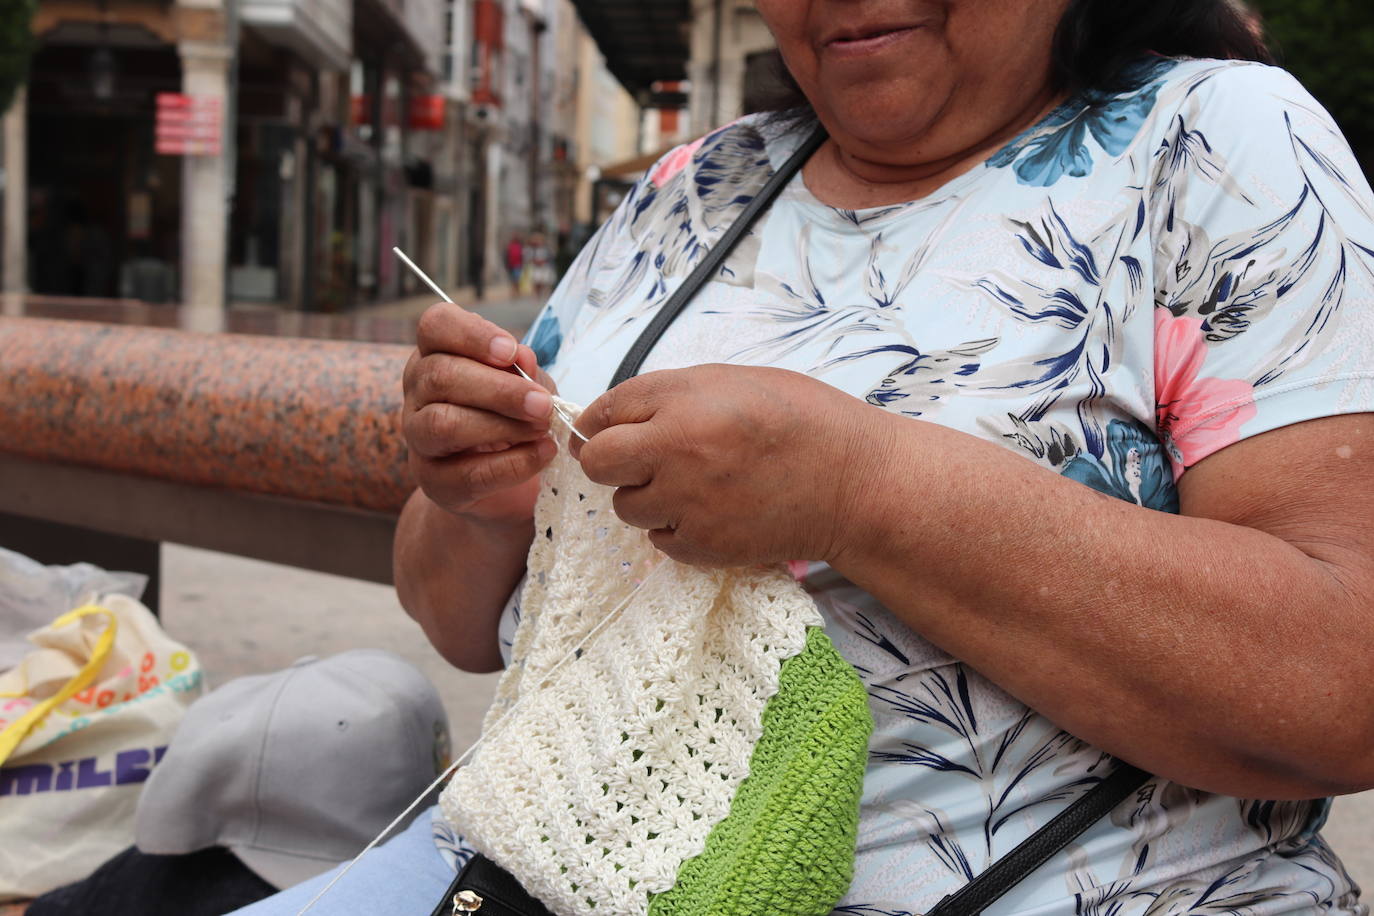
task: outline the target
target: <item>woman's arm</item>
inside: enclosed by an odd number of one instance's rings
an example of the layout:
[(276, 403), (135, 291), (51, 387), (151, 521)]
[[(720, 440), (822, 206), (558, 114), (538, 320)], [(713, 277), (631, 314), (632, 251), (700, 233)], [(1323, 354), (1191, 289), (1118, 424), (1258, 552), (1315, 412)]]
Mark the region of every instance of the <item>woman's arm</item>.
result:
[(419, 623), (431, 643), (448, 662), (465, 671), (490, 672), (503, 667), (497, 637), (500, 613), (522, 575), (533, 532), (531, 524), (506, 525), (484, 524), (446, 512), (417, 488), (403, 509), (396, 532), (393, 561), (398, 596), (407, 613)]
[(1313, 420), (1241, 441), (1202, 461), (1181, 478), (1181, 517), (1144, 509), (1098, 493), (989, 443), (942, 427), (890, 417), (882, 465), (874, 464), (856, 493), (846, 544), (833, 561), (835, 568), (880, 599), (917, 631), (1068, 731), (1153, 772), (1194, 787), (1245, 797), (1310, 797), (1360, 790), (1374, 784), (1374, 650), (1374, 414)]
[[(451, 304), (439, 304), (427, 310), (418, 323), (417, 347), (404, 372), (403, 430), (411, 469), (420, 486), (404, 507), (394, 539), (393, 568), (399, 600), (443, 656), (459, 668), (488, 672), (502, 666), (496, 637), (500, 611), (520, 577), (533, 533), (532, 521), (540, 471), (558, 450), (548, 434), (554, 384), (537, 366), (533, 352), (495, 324)], [(539, 385), (510, 371), (516, 364)]]
[(822, 559), (873, 594), (920, 633), (1068, 731), (1144, 768), (1197, 788), (1248, 797), (1310, 797), (1374, 786), (1374, 650), (1374, 414), (1313, 420), (1246, 439), (1205, 459), (1182, 477), (1182, 517), (1117, 501), (976, 437), (873, 407), (806, 377), (781, 370), (704, 366), (634, 378), (591, 404), (578, 424), (592, 438), (579, 452), (590, 478), (617, 487), (616, 511), (672, 556), (690, 563), (733, 565), (795, 558)]

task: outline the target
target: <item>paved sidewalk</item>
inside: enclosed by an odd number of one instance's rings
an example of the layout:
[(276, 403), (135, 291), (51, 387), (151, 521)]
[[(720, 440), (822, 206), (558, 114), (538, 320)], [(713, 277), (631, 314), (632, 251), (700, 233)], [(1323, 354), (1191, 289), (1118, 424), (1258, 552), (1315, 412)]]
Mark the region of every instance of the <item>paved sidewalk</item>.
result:
[[(328, 655), (354, 647), (379, 647), (393, 651), (415, 664), (438, 686), (449, 714), (455, 754), (467, 748), (479, 735), (481, 718), (494, 689), (497, 675), (471, 675), (456, 670), (443, 661), (400, 607), (390, 587), (173, 545), (164, 545), (163, 618), (168, 631), (197, 650), (213, 687), (239, 675), (277, 669), (306, 654)], [(1338, 799), (1325, 835), (1358, 883), (1374, 892), (1374, 791)]]
[(379, 648), (394, 652), (418, 667), (439, 689), (449, 714), (454, 748), (459, 752), (478, 738), (481, 720), (494, 690), (497, 675), (474, 675), (459, 671), (443, 660), (400, 606), (392, 587), (172, 544), (163, 545), (162, 620), (169, 633), (198, 652), (212, 688), (242, 675), (279, 669), (306, 655), (328, 656), (353, 648)]

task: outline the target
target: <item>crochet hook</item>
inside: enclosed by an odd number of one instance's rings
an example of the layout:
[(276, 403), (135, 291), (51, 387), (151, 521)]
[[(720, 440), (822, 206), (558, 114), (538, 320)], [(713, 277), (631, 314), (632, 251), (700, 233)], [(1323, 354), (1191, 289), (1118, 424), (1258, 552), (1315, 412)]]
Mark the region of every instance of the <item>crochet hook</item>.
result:
[[(438, 295), (446, 302), (450, 304), (455, 304), (451, 297), (442, 289), (398, 247), (393, 247), (393, 251), (402, 261), (408, 267)], [(554, 409), (558, 416), (569, 428), (571, 434), (576, 436), (584, 442), (590, 441), (577, 430), (571, 417), (555, 402)], [(535, 382), (518, 364), (513, 364), (517, 372), (528, 381)]]

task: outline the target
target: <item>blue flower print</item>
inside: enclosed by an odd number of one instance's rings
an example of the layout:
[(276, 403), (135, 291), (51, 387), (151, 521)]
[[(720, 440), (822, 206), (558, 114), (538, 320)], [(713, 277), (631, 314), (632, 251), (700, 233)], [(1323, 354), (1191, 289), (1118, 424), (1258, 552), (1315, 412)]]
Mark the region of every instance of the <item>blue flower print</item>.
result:
[(1178, 495), (1163, 446), (1148, 428), (1139, 423), (1114, 419), (1109, 422), (1106, 434), (1106, 452), (1110, 459), (1110, 465), (1088, 452), (1079, 452), (1065, 463), (1061, 474), (1108, 495), (1149, 508), (1172, 513), (1179, 511)]
[(559, 351), (562, 341), (561, 329), (557, 317), (552, 310), (546, 309), (542, 317), (527, 338), (527, 343), (534, 352), (540, 367), (546, 370), (551, 366)]
[(1086, 90), (1076, 95), (988, 160), (987, 167), (1000, 168), (1015, 164), (1013, 169), (1020, 184), (1035, 187), (1050, 187), (1065, 175), (1084, 177), (1092, 172), (1094, 155), (1087, 145), (1087, 134), (1091, 134), (1097, 145), (1110, 156), (1119, 156), (1129, 147), (1153, 109), (1163, 76), (1177, 62), (1164, 58), (1148, 58), (1126, 67), (1119, 82), (1128, 87), (1125, 91)]

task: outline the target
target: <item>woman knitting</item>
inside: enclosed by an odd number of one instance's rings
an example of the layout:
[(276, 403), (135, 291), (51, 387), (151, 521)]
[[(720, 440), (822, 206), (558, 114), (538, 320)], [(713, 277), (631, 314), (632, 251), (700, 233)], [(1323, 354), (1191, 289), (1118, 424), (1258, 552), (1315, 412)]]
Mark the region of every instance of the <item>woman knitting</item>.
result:
[[(1329, 116), (1289, 75), (1270, 66), (1256, 24), (1228, 0), (757, 0), (800, 95), (777, 113), (747, 117), (668, 155), (640, 182), (563, 279), (524, 347), (478, 316), (444, 304), (426, 313), (406, 376), (405, 434), (419, 483), (397, 530), (396, 575), (402, 602), (450, 662), (476, 672), (503, 666), (530, 547), (539, 474), (556, 456), (550, 391), (586, 406), (571, 450), (589, 479), (615, 489), (614, 512), (675, 561), (710, 569), (792, 561), (834, 644), (862, 679), (872, 717), (851, 881), (832, 911), (853, 916), (920, 914), (979, 875), (1104, 776), (1116, 757), (1156, 775), (1003, 897), (990, 912), (1052, 914), (1366, 912), (1342, 866), (1318, 834), (1329, 796), (1374, 786), (1374, 724), (1367, 693), (1374, 669), (1374, 309), (1374, 197)], [(649, 351), (638, 375), (608, 389), (616, 367), (666, 301), (768, 181), (811, 138), (826, 137)], [(359, 865), (366, 879), (316, 912), (380, 912), (369, 899), (433, 904), (452, 877), (422, 824), (381, 850), (408, 870)]]

